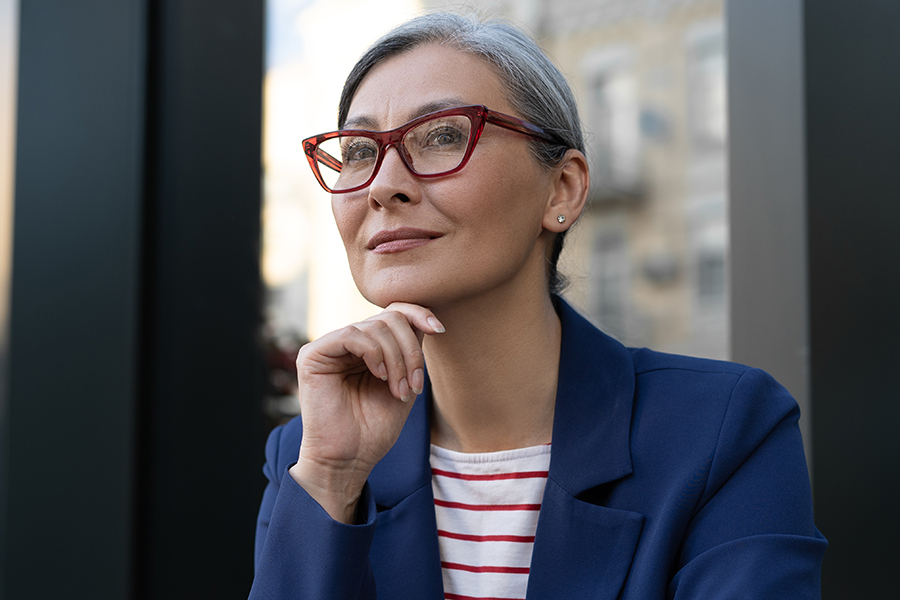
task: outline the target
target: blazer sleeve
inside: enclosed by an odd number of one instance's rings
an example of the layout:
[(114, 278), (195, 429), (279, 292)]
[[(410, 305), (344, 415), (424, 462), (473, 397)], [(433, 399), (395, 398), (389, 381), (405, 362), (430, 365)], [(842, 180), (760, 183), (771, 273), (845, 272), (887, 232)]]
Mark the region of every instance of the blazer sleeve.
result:
[(368, 556), (375, 530), (376, 506), (368, 484), (363, 488), (357, 525), (348, 525), (333, 520), (322, 507), (297, 484), (287, 471), (293, 463), (286, 464), (278, 459), (284, 427), (278, 427), (270, 434), (266, 448), (266, 463), (263, 470), (269, 481), (262, 500), (257, 523), (256, 542), (256, 571), (249, 598), (253, 600), (275, 600), (299, 598), (314, 600), (375, 600), (376, 595), (374, 578)]
[(749, 368), (737, 381), (721, 426), (705, 488), (686, 532), (676, 573), (670, 583), (669, 596), (675, 600), (753, 598), (796, 600), (820, 598), (821, 564), (827, 543), (814, 525), (810, 484), (798, 425), (799, 408), (788, 392), (763, 371)]

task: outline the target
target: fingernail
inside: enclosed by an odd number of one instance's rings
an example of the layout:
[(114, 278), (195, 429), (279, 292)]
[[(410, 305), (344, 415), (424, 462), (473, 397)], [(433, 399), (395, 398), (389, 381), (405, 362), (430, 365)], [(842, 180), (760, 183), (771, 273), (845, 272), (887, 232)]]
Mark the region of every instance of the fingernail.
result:
[(384, 362), (381, 362), (377, 368), (377, 375), (385, 382), (388, 378), (387, 370)]
[(404, 402), (408, 402), (410, 399), (410, 391), (408, 383), (406, 377), (400, 380), (398, 386), (400, 395), (400, 399)]
[(417, 368), (413, 372), (411, 380), (411, 386), (416, 395), (422, 394), (424, 383), (424, 372), (422, 368)]
[(429, 316), (426, 321), (432, 328), (436, 333), (445, 333), (445, 328), (437, 318)]

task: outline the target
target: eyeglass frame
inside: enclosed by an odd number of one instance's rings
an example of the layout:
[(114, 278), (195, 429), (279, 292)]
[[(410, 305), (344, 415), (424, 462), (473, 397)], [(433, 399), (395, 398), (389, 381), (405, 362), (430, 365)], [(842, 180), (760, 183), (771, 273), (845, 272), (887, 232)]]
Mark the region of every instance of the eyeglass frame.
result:
[[(482, 105), (469, 105), (439, 110), (418, 117), (393, 130), (381, 132), (357, 129), (340, 130), (321, 134), (304, 139), (302, 143), (306, 157), (318, 182), (325, 191), (334, 194), (340, 194), (354, 192), (369, 186), (377, 175), (388, 149), (393, 146), (397, 151), (404, 165), (413, 175), (423, 178), (432, 178), (450, 175), (459, 171), (467, 164), (482, 133), (486, 122), (491, 124), (554, 144), (567, 145), (563, 140), (538, 126), (518, 118), (491, 110)], [(403, 138), (412, 129), (424, 122), (437, 118), (461, 115), (469, 117), (474, 129), (470, 132), (466, 150), (459, 164), (451, 170), (430, 174), (418, 173), (410, 164), (402, 149)], [(341, 136), (365, 137), (377, 142), (378, 154), (371, 175), (365, 183), (343, 190), (332, 190), (325, 182), (319, 170), (319, 161), (338, 172), (342, 171), (340, 161), (332, 155), (318, 149), (319, 144)]]

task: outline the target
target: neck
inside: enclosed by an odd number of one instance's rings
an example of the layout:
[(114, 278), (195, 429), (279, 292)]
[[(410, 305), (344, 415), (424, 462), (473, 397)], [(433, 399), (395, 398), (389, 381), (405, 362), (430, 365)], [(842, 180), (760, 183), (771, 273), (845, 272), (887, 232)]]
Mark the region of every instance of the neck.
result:
[(559, 365), (561, 326), (546, 290), (532, 285), (525, 289), (500, 289), (489, 295), (434, 310), (448, 331), (442, 335), (427, 338), (424, 347), (434, 404), (431, 432), (432, 442), (439, 446), (463, 452), (487, 452), (550, 443)]

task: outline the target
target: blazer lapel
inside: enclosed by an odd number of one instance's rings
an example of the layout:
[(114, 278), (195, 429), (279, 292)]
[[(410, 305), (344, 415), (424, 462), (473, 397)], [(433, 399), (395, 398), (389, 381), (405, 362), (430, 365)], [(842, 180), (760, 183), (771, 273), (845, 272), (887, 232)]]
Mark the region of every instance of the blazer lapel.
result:
[(618, 597), (633, 559), (644, 521), (643, 515), (592, 504), (579, 498), (583, 493), (631, 474), (630, 433), (634, 388), (634, 370), (630, 353), (621, 345), (596, 329), (561, 299), (559, 305), (563, 331), (557, 399), (554, 418), (551, 463), (537, 528), (527, 594), (529, 600), (556, 598), (610, 600)]
[(613, 600), (618, 598), (630, 568), (643, 525), (643, 516), (637, 513), (598, 506), (576, 499), (554, 481), (548, 479), (539, 519), (533, 552), (526, 598), (530, 600), (552, 600), (563, 598), (570, 600)]
[(370, 559), (377, 584), (378, 600), (404, 599), (443, 600), (443, 588), (430, 468), (430, 434), (429, 427), (430, 383), (426, 375), (425, 388), (416, 400), (397, 442), (370, 474), (369, 481), (378, 511), (377, 530), (370, 553)]

